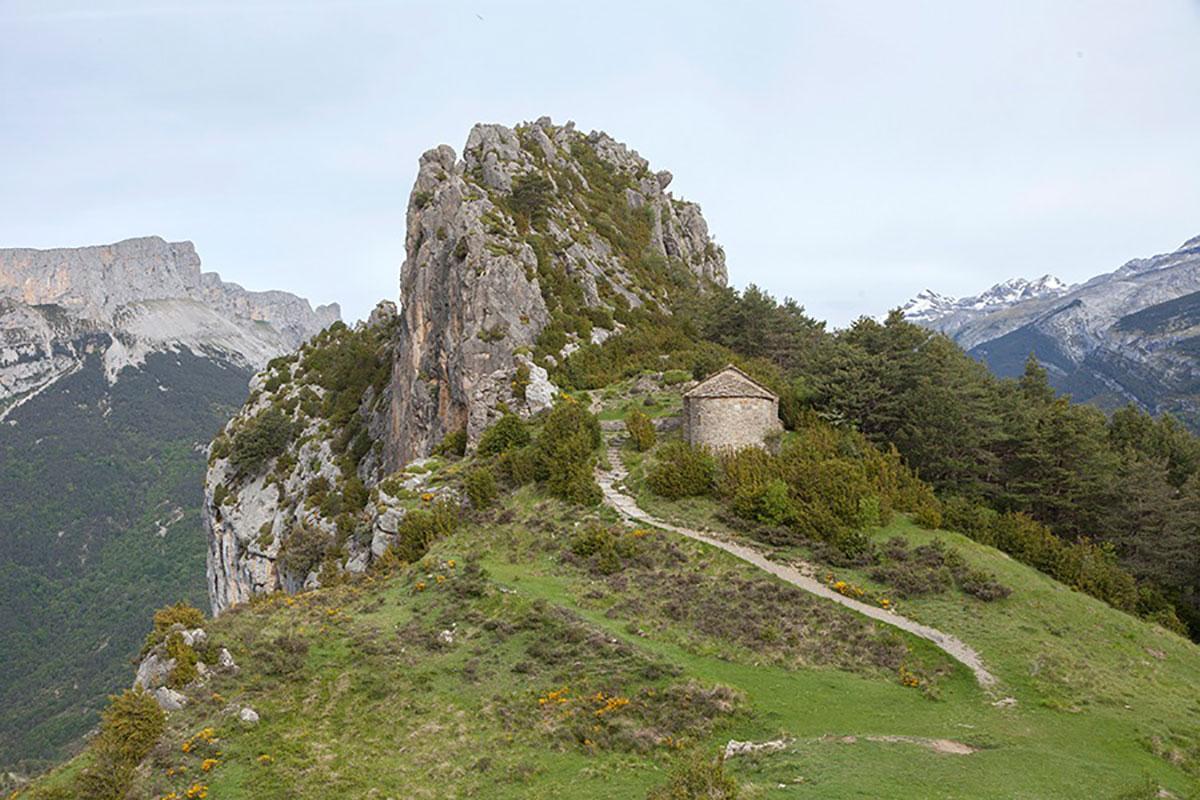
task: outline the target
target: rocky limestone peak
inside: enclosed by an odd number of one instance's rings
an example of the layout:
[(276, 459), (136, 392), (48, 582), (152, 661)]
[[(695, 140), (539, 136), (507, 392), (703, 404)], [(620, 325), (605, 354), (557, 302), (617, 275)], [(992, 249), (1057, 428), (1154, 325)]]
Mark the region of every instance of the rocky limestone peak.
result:
[(669, 193), (670, 172), (652, 172), (645, 158), (603, 132), (580, 133), (571, 122), (560, 126), (545, 117), (513, 127), (479, 123), (469, 133), (461, 158), (446, 144), (423, 153), (408, 209), (406, 256), (401, 272), (401, 316), (387, 461), (392, 468), (429, 453), (446, 435), (462, 429), (472, 443), (504, 406), (526, 415), (547, 405), (554, 390), (545, 382), (545, 370), (572, 349), (615, 331), (622, 313), (643, 305), (662, 309), (680, 281), (701, 288), (726, 283), (724, 252), (711, 239), (699, 207)]
[(169, 243), (158, 237), (141, 237), (105, 245), (41, 250), (26, 248), (0, 249), (0, 293), (30, 305), (56, 304), (82, 318), (107, 321), (125, 304), (140, 301), (193, 296), (200, 288), (200, 260), (191, 241)]

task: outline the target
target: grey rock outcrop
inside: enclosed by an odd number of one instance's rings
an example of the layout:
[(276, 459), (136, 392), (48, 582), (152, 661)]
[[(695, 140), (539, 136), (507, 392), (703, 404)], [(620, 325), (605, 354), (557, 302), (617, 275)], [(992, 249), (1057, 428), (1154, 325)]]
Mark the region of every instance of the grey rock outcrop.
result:
[(175, 660), (165, 657), (162, 652), (155, 650), (146, 655), (140, 663), (136, 673), (134, 685), (148, 691), (152, 691), (164, 685), (170, 673), (175, 668)]
[(188, 702), (188, 698), (184, 694), (164, 686), (157, 688), (152, 694), (160, 707), (165, 711), (177, 711), (182, 709)]
[(663, 301), (670, 274), (688, 276), (700, 286), (725, 284), (724, 252), (714, 244), (698, 207), (668, 194), (669, 173), (652, 173), (645, 158), (603, 133), (584, 134), (544, 118), (520, 126), (476, 125), (469, 134), (461, 159), (445, 144), (422, 155), (408, 210), (406, 256), (401, 272), (401, 328), (392, 385), (393, 402), (385, 461), (390, 469), (427, 454), (449, 433), (465, 430), (471, 443), (496, 418), (500, 404), (525, 415), (545, 407), (554, 390), (539, 371), (558, 354), (541, 352), (539, 336), (551, 326), (562, 330), (571, 348), (578, 338), (573, 326), (590, 309), (600, 321), (617, 309)]
[[(365, 388), (350, 419), (336, 424), (322, 415), (327, 391), (319, 377), (305, 373), (308, 356), (319, 350), (326, 353), (340, 341), (370, 342), (381, 365), (391, 366), (396, 319), (395, 304), (383, 302), (366, 322), (352, 330), (338, 326), (251, 379), (251, 401), (230, 421), (213, 447), (206, 476), (203, 515), (208, 535), (207, 575), (210, 601), (214, 616), (257, 595), (277, 591), (296, 592), (319, 585), (326, 559), (287, 557), (299, 551), (337, 551), (336, 569), (360, 574), (385, 553), (405, 513), (398, 501), (377, 485), (385, 476), (377, 448), (369, 444), (383, 437), (391, 396), (386, 389), (377, 394), (373, 385)], [(227, 450), (239, 431), (268, 409), (286, 409), (294, 432), (286, 452), (251, 474), (240, 474)], [(352, 484), (352, 491), (371, 491), (370, 499), (361, 510), (343, 513), (342, 500)], [(349, 438), (367, 445), (359, 453), (351, 474), (337, 442)], [(354, 437), (345, 433), (348, 427), (359, 433)], [(330, 503), (319, 502), (332, 494)]]

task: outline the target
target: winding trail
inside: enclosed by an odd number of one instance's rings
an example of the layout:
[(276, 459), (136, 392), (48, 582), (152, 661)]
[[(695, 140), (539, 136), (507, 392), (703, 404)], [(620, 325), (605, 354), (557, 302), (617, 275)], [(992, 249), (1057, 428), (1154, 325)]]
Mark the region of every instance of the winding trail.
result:
[(774, 562), (756, 549), (695, 530), (675, 525), (657, 518), (641, 508), (633, 498), (618, 487), (627, 475), (614, 437), (610, 433), (607, 444), (608, 469), (598, 468), (596, 478), (604, 494), (605, 502), (629, 522), (644, 524), (669, 531), (722, 550), (816, 596), (822, 597), (884, 624), (900, 629), (930, 642), (972, 671), (979, 685), (987, 690), (996, 685), (997, 680), (984, 666), (981, 658), (975, 650), (957, 638), (893, 612), (844, 596), (808, 574), (815, 568), (803, 563), (801, 568)]

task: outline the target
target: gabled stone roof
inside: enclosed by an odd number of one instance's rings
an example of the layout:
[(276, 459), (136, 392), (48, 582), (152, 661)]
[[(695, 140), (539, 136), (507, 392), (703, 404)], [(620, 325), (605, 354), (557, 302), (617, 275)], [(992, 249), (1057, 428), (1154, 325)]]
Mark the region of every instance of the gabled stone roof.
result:
[(777, 396), (767, 388), (733, 365), (728, 365), (707, 378), (684, 394), (684, 398), (759, 398), (777, 401)]

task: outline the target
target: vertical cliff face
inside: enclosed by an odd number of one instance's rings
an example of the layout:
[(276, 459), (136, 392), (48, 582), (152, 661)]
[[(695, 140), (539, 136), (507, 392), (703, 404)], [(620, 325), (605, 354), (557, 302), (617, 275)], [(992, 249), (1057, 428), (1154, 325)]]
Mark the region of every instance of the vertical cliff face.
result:
[(603, 133), (584, 134), (544, 118), (520, 126), (476, 125), (470, 133), (461, 159), (445, 144), (424, 154), (408, 208), (406, 257), (401, 274), (401, 324), (392, 388), (391, 426), (385, 453), (392, 468), (429, 453), (449, 432), (465, 431), (472, 443), (493, 419), (500, 403), (520, 413), (534, 413), (548, 403), (554, 389), (545, 382), (544, 368), (581, 343), (601, 340), (619, 326), (612, 316), (632, 307), (662, 303), (678, 285), (725, 284), (724, 252), (712, 242), (698, 206), (674, 198), (668, 191), (670, 172), (652, 173), (645, 159)]

